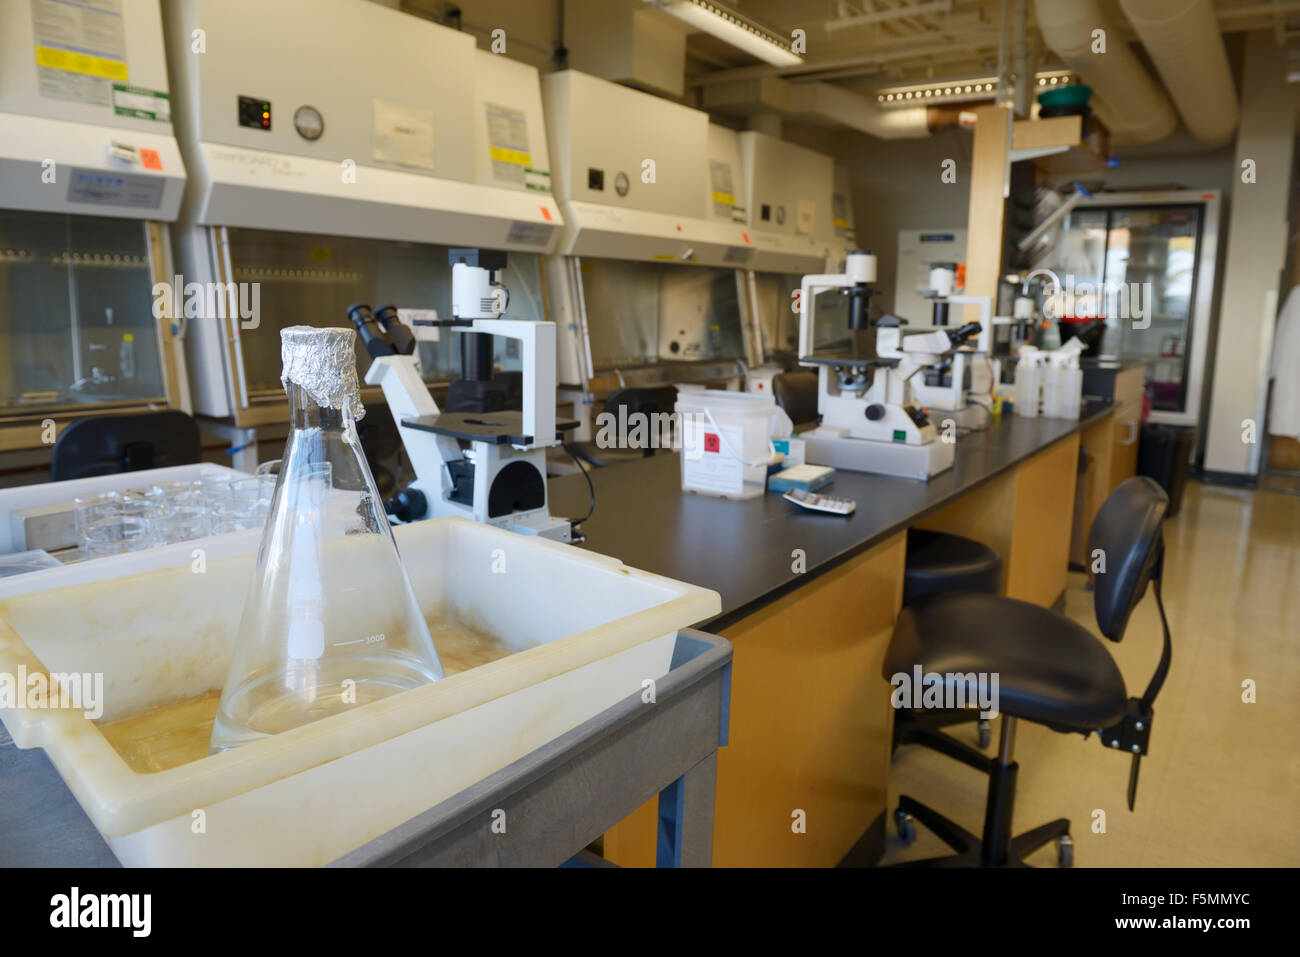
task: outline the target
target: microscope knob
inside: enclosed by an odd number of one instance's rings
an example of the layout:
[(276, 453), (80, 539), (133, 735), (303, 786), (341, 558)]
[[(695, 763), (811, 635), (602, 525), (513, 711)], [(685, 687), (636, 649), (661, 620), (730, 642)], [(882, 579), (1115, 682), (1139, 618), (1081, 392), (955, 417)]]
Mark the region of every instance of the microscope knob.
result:
[(427, 497), (420, 490), (408, 488), (402, 491), (384, 503), (386, 512), (404, 522), (411, 522), (424, 518), (429, 510)]
[(866, 406), (865, 413), (866, 418), (872, 421), (878, 421), (884, 418), (886, 411), (884, 405), (877, 403), (873, 403)]

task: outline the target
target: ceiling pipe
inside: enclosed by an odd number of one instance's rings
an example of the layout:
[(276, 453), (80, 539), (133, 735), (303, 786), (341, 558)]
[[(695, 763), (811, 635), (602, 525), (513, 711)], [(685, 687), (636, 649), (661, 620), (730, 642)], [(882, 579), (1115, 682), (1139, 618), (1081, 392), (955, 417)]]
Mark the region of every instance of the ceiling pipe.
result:
[(957, 111), (932, 106), (885, 110), (872, 100), (839, 86), (821, 82), (795, 84), (781, 78), (769, 77), (711, 85), (702, 90), (700, 107), (708, 112), (747, 117), (756, 117), (775, 114), (787, 117), (805, 117), (854, 129), (882, 139), (921, 138), (957, 122)]
[(1238, 100), (1225, 48), (1211, 0), (1120, 0), (1120, 5), (1150, 56), (1188, 131), (1207, 145), (1221, 145), (1232, 138), (1238, 122)]
[[(1110, 130), (1115, 141), (1137, 143), (1155, 142), (1167, 138), (1177, 128), (1178, 118), (1164, 92), (1146, 70), (1096, 0), (1035, 0), (1036, 19), (1047, 46), (1094, 91), (1091, 106)], [(1096, 30), (1104, 31), (1105, 53), (1093, 53)]]

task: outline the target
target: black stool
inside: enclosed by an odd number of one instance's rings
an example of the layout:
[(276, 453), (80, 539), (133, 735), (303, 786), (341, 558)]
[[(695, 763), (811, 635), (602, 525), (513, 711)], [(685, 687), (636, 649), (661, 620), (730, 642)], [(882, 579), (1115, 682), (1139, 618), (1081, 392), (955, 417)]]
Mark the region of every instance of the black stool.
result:
[(1160, 592), (1163, 555), (1161, 525), (1169, 503), (1163, 488), (1147, 477), (1134, 477), (1123, 482), (1104, 503), (1091, 527), (1087, 549), (1104, 563), (1093, 576), (1095, 618), (1101, 633), (1114, 642), (1122, 639), (1131, 613), (1152, 581), (1164, 635), (1162, 657), (1142, 698), (1127, 698), (1124, 679), (1100, 639), (1071, 619), (1039, 606), (1004, 597), (965, 592), (934, 594), (902, 610), (882, 668), (885, 678), (921, 667), (923, 674), (936, 674), (945, 692), (967, 691), (974, 676), (998, 674), (998, 707), (1002, 717), (999, 754), (992, 760), (982, 839), (908, 796), (901, 796), (894, 818), (901, 838), (909, 844), (919, 820), (957, 852), (955, 856), (911, 862), (903, 866), (1022, 865), (1026, 856), (1054, 839), (1058, 841), (1058, 863), (1068, 867), (1073, 858), (1068, 819), (1059, 819), (1013, 838), (1011, 831), (1017, 766), (1012, 757), (1018, 719), (1030, 720), (1060, 732), (1099, 733), (1103, 745), (1130, 753), (1133, 760), (1128, 789), (1129, 808), (1134, 806), (1140, 757), (1147, 752), (1155, 698), (1167, 674), (1171, 657), (1171, 641)]
[(175, 409), (140, 414), (95, 416), (77, 420), (63, 429), (58, 436), (51, 454), (50, 481), (59, 481), (197, 463), (201, 455), (200, 435), (197, 423), (188, 415)]
[[(904, 582), (903, 605), (908, 606), (929, 595), (950, 591), (965, 591), (992, 594), (1001, 594), (1002, 562), (999, 553), (987, 545), (962, 537), (942, 532), (912, 528), (908, 533)], [(940, 752), (986, 773), (991, 765), (989, 757), (937, 729), (978, 719), (978, 740), (980, 748), (986, 748), (991, 741), (991, 722), (968, 708), (950, 711), (899, 711), (894, 719), (893, 750), (904, 744), (917, 744)]]

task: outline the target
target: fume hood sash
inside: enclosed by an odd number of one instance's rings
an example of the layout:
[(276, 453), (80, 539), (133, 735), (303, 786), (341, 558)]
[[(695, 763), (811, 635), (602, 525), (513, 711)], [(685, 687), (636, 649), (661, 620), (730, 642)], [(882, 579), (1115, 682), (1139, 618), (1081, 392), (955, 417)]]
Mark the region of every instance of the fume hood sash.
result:
[(192, 175), (190, 219), (202, 225), (243, 227), (421, 242), (445, 242), (543, 254), (553, 252), (563, 221), (551, 195), (496, 188), (359, 164), (347, 172), (335, 161), (201, 142)]

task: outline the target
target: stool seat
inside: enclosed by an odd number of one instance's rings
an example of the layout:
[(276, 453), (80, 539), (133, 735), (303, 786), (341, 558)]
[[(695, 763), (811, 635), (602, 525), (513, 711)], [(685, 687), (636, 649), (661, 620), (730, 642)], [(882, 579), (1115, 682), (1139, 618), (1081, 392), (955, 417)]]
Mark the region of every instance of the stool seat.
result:
[(945, 591), (956, 590), (996, 594), (1001, 591), (1001, 557), (993, 548), (967, 538), (942, 532), (913, 528), (908, 533), (905, 566), (903, 604), (908, 606), (921, 597)]
[(886, 680), (900, 672), (911, 675), (918, 664), (924, 673), (963, 675), (973, 672), (999, 674), (998, 708), (1001, 713), (1068, 730), (1098, 730), (1118, 723), (1125, 715), (1127, 693), (1122, 675), (1101, 640), (1072, 620), (1034, 604), (995, 595), (966, 592), (951, 592), (926, 597), (902, 610), (882, 669)]

